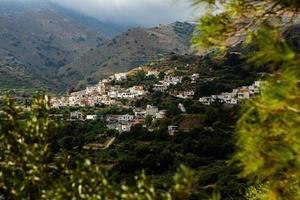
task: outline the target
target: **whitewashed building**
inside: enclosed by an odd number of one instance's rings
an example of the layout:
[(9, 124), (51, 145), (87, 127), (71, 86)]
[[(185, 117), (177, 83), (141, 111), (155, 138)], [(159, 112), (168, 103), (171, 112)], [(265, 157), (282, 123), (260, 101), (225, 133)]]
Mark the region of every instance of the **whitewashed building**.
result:
[(83, 118), (83, 114), (81, 112), (77, 111), (73, 112), (72, 113), (71, 111), (70, 116), (71, 119), (75, 119), (82, 120)]
[(174, 136), (177, 131), (178, 133), (178, 126), (170, 125), (172, 126), (168, 126), (168, 131), (170, 136)]
[(151, 70), (147, 72), (146, 76), (153, 76), (158, 77), (160, 73), (160, 71), (156, 70)]
[(134, 119), (134, 115), (124, 114), (126, 115), (119, 115), (119, 120), (118, 118), (119, 121), (128, 122), (133, 120)]
[(176, 85), (182, 83), (182, 79), (184, 79), (180, 76), (167, 76), (165, 77), (163, 82), (164, 82), (168, 85)]
[(86, 120), (94, 120), (92, 121), (97, 120), (97, 115), (87, 115), (86, 118)]
[(166, 118), (167, 112), (167, 110), (161, 110), (157, 113), (156, 114), (155, 118), (158, 119), (162, 119)]
[(250, 97), (250, 93), (248, 88), (244, 87), (240, 89), (237, 95), (237, 98), (242, 100), (243, 99), (249, 99)]
[(199, 102), (205, 105), (211, 105), (214, 101), (212, 97), (201, 97), (199, 100)]
[(178, 98), (187, 99), (193, 99), (195, 94), (195, 92), (191, 90), (190, 91), (186, 91), (180, 92), (179, 93), (177, 96)]
[(146, 92), (145, 91), (143, 87), (144, 86), (134, 86), (128, 89), (128, 91), (134, 95), (137, 96), (141, 96), (145, 95)]
[(195, 83), (200, 77), (201, 76), (197, 73), (194, 73), (191, 77), (192, 83)]

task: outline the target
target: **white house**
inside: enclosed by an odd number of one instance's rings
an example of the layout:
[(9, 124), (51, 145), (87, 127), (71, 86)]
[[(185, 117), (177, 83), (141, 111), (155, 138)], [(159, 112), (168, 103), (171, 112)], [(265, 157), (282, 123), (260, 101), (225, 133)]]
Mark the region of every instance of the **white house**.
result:
[(201, 97), (199, 100), (199, 102), (205, 105), (211, 105), (212, 102), (214, 102), (212, 98), (213, 97)]
[(249, 99), (250, 97), (250, 93), (248, 88), (241, 88), (238, 93), (238, 99)]
[(101, 84), (109, 83), (111, 81), (108, 79), (103, 79), (98, 83)]
[(142, 110), (138, 111), (134, 111), (135, 118), (138, 119), (145, 119), (146, 117), (146, 111), (140, 111)]
[(168, 129), (169, 135), (174, 136), (174, 135), (178, 130), (177, 131), (178, 127), (179, 126), (175, 126), (171, 125), (172, 126), (168, 126)]
[(248, 87), (250, 95), (256, 95), (260, 93), (260, 91), (259, 87), (255, 86), (255, 84), (252, 85)]
[(218, 99), (221, 101), (219, 102), (226, 103), (230, 104), (231, 100), (235, 98), (236, 94), (234, 93), (220, 93), (222, 94), (218, 95)]
[(235, 98), (233, 98), (233, 100), (232, 98), (228, 104), (233, 105), (237, 105), (238, 104), (238, 100)]
[(191, 77), (192, 83), (195, 83), (200, 77), (201, 76), (197, 73), (194, 73)]
[(101, 104), (101, 103), (98, 97), (96, 96), (90, 96), (86, 99), (87, 101), (88, 106), (93, 107), (97, 105)]
[(129, 87), (128, 91), (136, 96), (143, 96), (145, 93), (143, 86), (134, 86), (130, 88)]
[(82, 98), (85, 96), (86, 92), (85, 90), (81, 90), (83, 91), (74, 92), (70, 94), (71, 97)]
[(100, 82), (96, 87), (96, 91), (100, 94), (104, 94), (106, 90), (106, 88), (105, 83)]
[(157, 113), (156, 114), (155, 118), (158, 119), (162, 119), (166, 118), (167, 110), (161, 110)]
[(131, 115), (128, 114), (124, 115), (119, 115), (119, 117), (118, 121), (123, 121), (128, 122), (133, 120), (134, 119), (134, 115)]
[(257, 88), (253, 85), (249, 86), (248, 87), (250, 96), (251, 95), (252, 96), (259, 93), (259, 89)]
[(93, 121), (97, 119), (97, 115), (87, 115), (86, 118), (86, 120), (93, 120)]
[(195, 94), (195, 92), (191, 90), (192, 91), (188, 91), (180, 92), (177, 96), (178, 98), (189, 99), (193, 99)]
[(97, 92), (97, 87), (96, 86), (94, 87), (87, 87), (85, 91), (86, 91), (86, 94), (92, 94)]
[(54, 98), (51, 98), (50, 103), (51, 107), (55, 108), (59, 108), (67, 106), (67, 102), (63, 99), (65, 98), (52, 97)]
[(131, 99), (135, 98), (135, 95), (129, 92), (121, 92), (123, 93), (118, 93), (117, 96), (119, 98)]
[(118, 122), (119, 120), (119, 115), (107, 115), (106, 117), (106, 121), (110, 123), (113, 122)]
[(82, 120), (83, 118), (83, 114), (81, 112), (77, 111), (73, 112), (70, 113), (70, 118), (75, 119)]
[(148, 71), (146, 76), (153, 76), (158, 77), (160, 73), (158, 70), (151, 70), (149, 71)]
[(121, 133), (126, 132), (130, 132), (131, 130), (131, 124), (127, 123), (129, 124), (125, 124), (121, 125), (121, 132), (120, 130)]
[(108, 91), (108, 95), (111, 99), (115, 99), (118, 98), (119, 94), (117, 91), (110, 91), (109, 93)]
[(100, 100), (102, 104), (109, 106), (115, 105), (116, 104), (116, 100), (108, 98), (104, 98), (106, 99), (102, 99)]
[(183, 82), (182, 81), (183, 78), (179, 76), (167, 76), (164, 78), (164, 82), (168, 84), (169, 85), (176, 85)]

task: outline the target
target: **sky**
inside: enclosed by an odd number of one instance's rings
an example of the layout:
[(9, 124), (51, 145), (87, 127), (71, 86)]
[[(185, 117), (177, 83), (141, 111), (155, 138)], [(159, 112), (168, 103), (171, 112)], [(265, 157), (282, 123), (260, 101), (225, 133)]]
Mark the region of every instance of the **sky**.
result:
[[(144, 26), (148, 27), (153, 26), (160, 24), (164, 24), (171, 23), (177, 21), (193, 21), (195, 18), (195, 10), (191, 8), (189, 0), (120, 0), (49, 0), (62, 6), (88, 15), (96, 18), (104, 22), (110, 22), (119, 24)], [(197, 14), (202, 11), (197, 10)]]

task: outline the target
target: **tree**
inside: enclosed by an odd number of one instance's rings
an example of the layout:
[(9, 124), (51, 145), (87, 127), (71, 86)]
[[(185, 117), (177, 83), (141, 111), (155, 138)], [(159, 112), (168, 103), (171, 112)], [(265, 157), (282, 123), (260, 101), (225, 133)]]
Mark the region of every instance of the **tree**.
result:
[(158, 158), (159, 166), (160, 170), (165, 170), (169, 168), (173, 163), (174, 159), (174, 154), (169, 151), (170, 150), (166, 150), (168, 149), (162, 151)]
[(199, 25), (193, 41), (201, 52), (208, 48), (216, 50), (222, 53), (227, 51), (229, 47), (241, 43), (246, 46), (252, 45), (256, 46), (256, 51), (247, 55), (247, 60), (259, 67), (263, 66), (268, 67), (273, 74), (263, 86), (261, 94), (258, 98), (248, 101), (243, 107), (240, 119), (237, 125), (236, 143), (237, 149), (234, 160), (238, 162), (243, 170), (242, 175), (250, 178), (260, 184), (251, 189), (251, 199), (300, 199), (300, 193), (300, 104), (300, 56), (296, 49), (287, 42), (285, 36), (289, 30), (288, 26), (296, 26), (296, 19), (299, 15), (300, 5), (300, 0), (230, 0), (226, 1), (208, 0), (193, 0), (194, 4), (206, 3), (208, 10), (206, 14), (199, 19)]
[(147, 115), (145, 119), (145, 123), (148, 128), (151, 127), (153, 120), (152, 116), (148, 115)]
[(158, 76), (160, 80), (164, 79), (164, 78), (166, 74), (164, 72), (160, 72)]

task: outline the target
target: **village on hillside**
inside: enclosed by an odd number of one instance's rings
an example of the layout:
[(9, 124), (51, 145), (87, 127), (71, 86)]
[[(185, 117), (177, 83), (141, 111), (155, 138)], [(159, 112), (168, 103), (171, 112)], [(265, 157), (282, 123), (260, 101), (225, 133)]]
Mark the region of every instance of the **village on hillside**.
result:
[[(177, 90), (175, 86), (182, 84), (183, 80), (189, 84), (195, 84), (200, 78), (199, 73), (193, 73), (188, 76), (182, 76), (174, 75), (174, 73), (162, 72), (156, 69), (146, 69), (140, 68), (134, 72), (122, 73), (118, 73), (100, 81), (97, 85), (88, 87), (83, 90), (71, 93), (66, 96), (53, 97), (51, 100), (51, 106), (55, 109), (61, 109), (67, 107), (75, 107), (79, 108), (104, 106), (107, 107), (116, 106), (132, 110), (132, 112), (121, 114), (109, 114), (104, 116), (100, 113), (89, 113), (85, 115), (79, 111), (71, 112), (68, 120), (95, 120), (100, 119), (106, 121), (108, 129), (118, 131), (119, 133), (130, 132), (131, 128), (137, 125), (146, 126), (147, 120), (158, 120), (166, 118), (168, 109), (160, 109), (156, 106), (151, 105), (147, 105), (143, 107), (132, 106), (127, 102), (134, 102), (143, 98), (152, 93), (158, 92), (163, 94), (167, 94), (173, 97), (184, 100), (188, 99), (193, 101), (197, 101), (204, 105), (208, 106), (214, 103), (219, 103), (226, 104), (230, 106), (237, 106), (241, 101), (254, 97), (260, 93), (260, 89), (262, 85), (263, 81), (256, 81), (252, 85), (239, 87), (232, 90), (232, 92), (228, 92), (197, 98), (194, 90), (189, 88)], [(142, 74), (140, 84), (133, 85), (123, 84), (138, 73)], [(177, 131), (177, 126), (169, 125), (167, 130), (171, 136)], [(187, 112), (185, 106), (179, 102), (178, 109), (183, 113)], [(148, 84), (143, 84), (143, 80), (150, 79), (155, 81)]]

